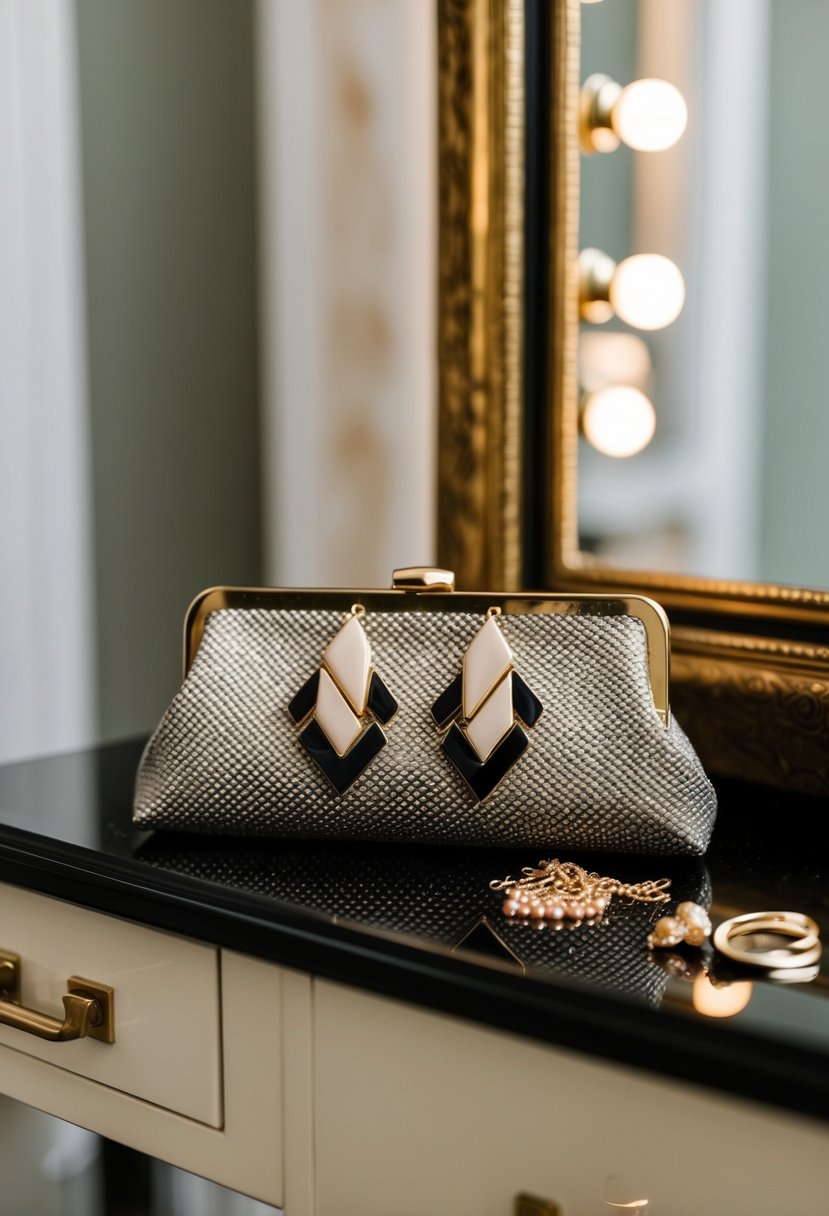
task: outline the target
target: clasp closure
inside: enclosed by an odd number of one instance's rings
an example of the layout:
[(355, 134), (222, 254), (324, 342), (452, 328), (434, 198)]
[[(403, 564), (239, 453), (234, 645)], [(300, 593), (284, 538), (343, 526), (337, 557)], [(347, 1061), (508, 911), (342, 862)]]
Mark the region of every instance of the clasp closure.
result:
[(443, 569), (427, 567), (407, 567), (393, 570), (392, 589), (415, 593), (450, 592), (454, 590), (455, 577), (454, 572)]

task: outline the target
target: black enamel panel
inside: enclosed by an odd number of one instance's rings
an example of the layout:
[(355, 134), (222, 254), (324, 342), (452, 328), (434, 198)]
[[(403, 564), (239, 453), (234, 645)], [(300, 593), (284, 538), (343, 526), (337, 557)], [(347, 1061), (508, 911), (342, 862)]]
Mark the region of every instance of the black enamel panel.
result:
[(376, 671), (374, 671), (371, 679), (367, 704), (370, 711), (379, 722), (385, 725), (394, 716), (398, 709), (398, 704), (385, 684)]
[(532, 727), (543, 711), (543, 706), (539, 700), (517, 672), (513, 671), (512, 680), (513, 707), (515, 712), (528, 727)]
[(527, 748), (529, 741), (521, 727), (515, 724), (485, 763), (481, 762), (474, 750), (458, 726), (454, 724), (450, 729), (443, 743), (445, 751), (479, 801), (484, 800), (495, 788)]
[(288, 709), (295, 722), (299, 725), (311, 713), (315, 706), (319, 681), (319, 671), (316, 671), (303, 685), (288, 705)]
[(315, 720), (312, 720), (299, 735), (300, 741), (325, 774), (339, 794), (343, 794), (361, 774), (386, 743), (385, 735), (376, 723), (371, 724), (343, 757), (339, 756)]
[(438, 728), (443, 729), (454, 718), (459, 714), (462, 706), (462, 689), (463, 679), (461, 671), (453, 680), (439, 697), (434, 702), (431, 709), (432, 716)]

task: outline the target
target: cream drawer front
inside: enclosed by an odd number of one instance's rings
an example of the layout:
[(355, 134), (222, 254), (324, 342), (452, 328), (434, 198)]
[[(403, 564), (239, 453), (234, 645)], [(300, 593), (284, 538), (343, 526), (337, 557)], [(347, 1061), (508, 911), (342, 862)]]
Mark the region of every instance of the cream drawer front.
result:
[(114, 988), (115, 1041), (110, 1044), (91, 1039), (51, 1043), (17, 1028), (0, 1025), (0, 1044), (215, 1128), (222, 1124), (220, 992), (218, 950), (206, 945), (89, 910), (16, 887), (0, 884), (0, 950), (20, 956), (20, 1005), (63, 1019), (62, 999), (68, 977), (77, 976)]
[(649, 1200), (653, 1211), (672, 1216), (825, 1212), (829, 1201), (829, 1126), (599, 1061), (318, 980), (314, 990), (316, 1216), (511, 1216), (516, 1195), (525, 1192), (559, 1202), (563, 1216), (592, 1216), (611, 1210), (603, 1201), (614, 1178), (639, 1189), (624, 1200)]

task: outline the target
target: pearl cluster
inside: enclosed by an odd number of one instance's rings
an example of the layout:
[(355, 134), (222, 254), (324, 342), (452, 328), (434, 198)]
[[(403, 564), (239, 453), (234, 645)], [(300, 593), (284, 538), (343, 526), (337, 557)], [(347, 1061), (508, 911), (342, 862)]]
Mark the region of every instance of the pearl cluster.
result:
[(600, 894), (580, 900), (567, 900), (551, 895), (540, 895), (524, 890), (517, 885), (506, 889), (506, 898), (502, 906), (503, 913), (509, 917), (530, 919), (538, 922), (547, 921), (559, 924), (569, 921), (573, 925), (585, 921), (593, 923), (600, 919), (610, 900), (608, 896)]
[(696, 947), (702, 945), (711, 932), (712, 928), (711, 922), (705, 909), (692, 901), (684, 901), (677, 906), (675, 915), (662, 917), (654, 924), (653, 929), (647, 940), (649, 948), (670, 948), (683, 943)]
[(505, 894), (502, 910), (505, 915), (542, 928), (546, 925), (558, 929), (567, 925), (571, 929), (583, 923), (594, 925), (599, 922), (614, 895), (628, 898), (635, 902), (666, 902), (669, 898), (667, 891), (671, 879), (664, 878), (636, 883), (626, 883), (588, 871), (574, 862), (562, 862), (556, 859), (540, 861), (537, 867), (524, 867), (521, 878), (508, 877), (491, 881), (490, 888)]

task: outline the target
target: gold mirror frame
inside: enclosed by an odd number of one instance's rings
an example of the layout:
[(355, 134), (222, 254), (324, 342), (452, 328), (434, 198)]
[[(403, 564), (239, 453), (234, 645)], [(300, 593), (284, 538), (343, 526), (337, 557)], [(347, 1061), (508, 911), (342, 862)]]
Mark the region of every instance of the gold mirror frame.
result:
[(550, 25), (548, 324), (548, 429), (543, 500), (535, 504), (549, 525), (543, 555), (543, 588), (525, 586), (527, 529), (522, 519), (524, 453), (525, 122), (525, 0), (438, 0), (439, 74), (439, 229), (438, 342), (439, 370), (438, 562), (455, 571), (458, 587), (469, 589), (631, 592), (652, 596), (669, 612), (672, 636), (671, 698), (674, 709), (711, 773), (824, 796), (829, 790), (829, 591), (601, 567), (579, 551), (576, 512), (579, 164), (580, 0), (547, 0)]

